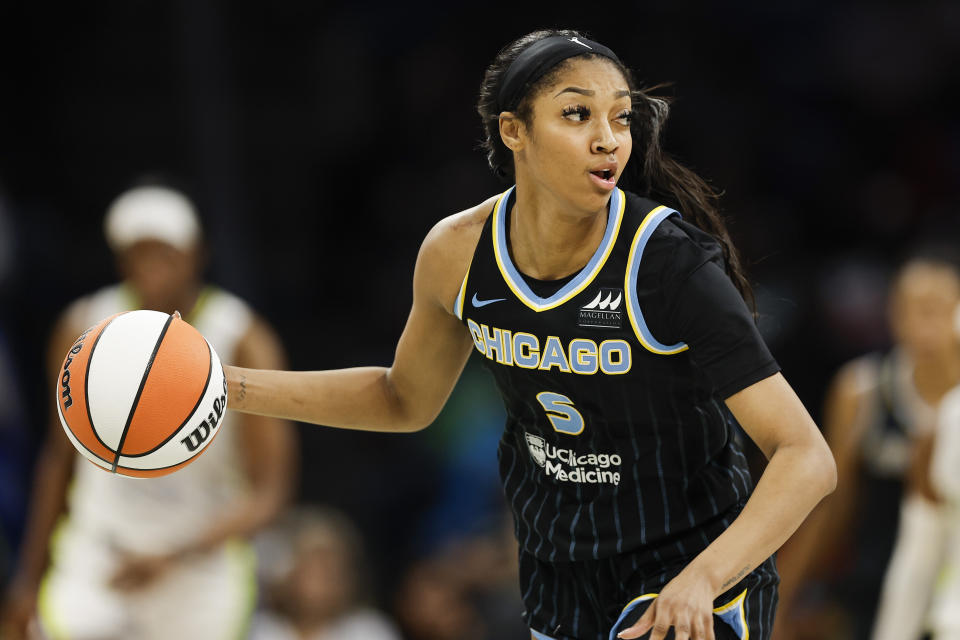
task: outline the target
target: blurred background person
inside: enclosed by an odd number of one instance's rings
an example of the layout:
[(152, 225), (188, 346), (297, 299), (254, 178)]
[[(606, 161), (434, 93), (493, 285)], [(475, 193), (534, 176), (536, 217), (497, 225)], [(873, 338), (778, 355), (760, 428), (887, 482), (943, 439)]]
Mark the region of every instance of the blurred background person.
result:
[(351, 521), (340, 512), (315, 507), (305, 508), (292, 512), (271, 536), (265, 536), (266, 546), (263, 553), (265, 582), (262, 610), (256, 615), (250, 636), (251, 640), (401, 640), (390, 619), (370, 605), (369, 576), (362, 537)]
[[(942, 563), (938, 563), (929, 615), (926, 620), (934, 640), (957, 640), (960, 636), (960, 473), (960, 385), (947, 394), (941, 402), (930, 462), (930, 484), (939, 501), (943, 526)], [(956, 320), (957, 349), (960, 349), (960, 308), (957, 309)]]
[[(881, 584), (899, 532), (924, 547), (923, 535), (917, 540), (911, 529), (927, 531), (936, 526), (931, 489), (924, 477), (937, 408), (945, 393), (960, 382), (960, 350), (956, 349), (953, 320), (960, 298), (960, 278), (955, 266), (938, 251), (923, 251), (905, 261), (896, 274), (891, 285), (888, 316), (895, 344), (888, 352), (867, 354), (846, 364), (836, 375), (829, 391), (825, 416), (825, 431), (838, 465), (838, 487), (836, 493), (825, 501), (791, 539), (780, 555), (782, 611), (778, 618), (778, 639), (835, 637), (856, 640), (870, 637), (880, 598)], [(842, 611), (821, 608), (814, 624), (803, 627), (803, 589), (815, 577), (826, 583), (827, 603), (841, 603)], [(914, 625), (899, 616), (886, 617), (884, 626), (893, 638), (911, 638), (907, 630)], [(905, 585), (926, 605), (930, 582)], [(918, 570), (912, 560), (904, 570)]]
[(505, 504), (501, 504), (499, 526), (473, 535), (449, 539), (445, 546), (437, 548), (411, 565), (397, 593), (394, 605), (397, 617), (407, 640), (529, 640), (529, 628), (523, 618), (523, 607), (518, 585), (518, 553), (510, 516)]
[[(935, 640), (960, 637), (960, 520), (960, 483), (956, 478), (960, 463), (960, 406), (960, 386), (955, 386), (939, 403), (934, 428), (920, 436), (915, 446), (907, 479), (896, 541), (884, 579), (880, 602), (872, 636), (872, 640), (918, 640), (931, 630)], [(960, 366), (960, 261), (939, 263), (941, 272), (937, 290), (928, 294), (929, 301), (938, 300), (923, 310), (923, 321), (931, 335), (942, 336), (945, 361)]]
[[(49, 637), (76, 640), (203, 638), (239, 636), (247, 626), (255, 601), (254, 557), (244, 539), (272, 520), (287, 502), (295, 476), (294, 441), (290, 424), (268, 418), (230, 416), (216, 441), (194, 463), (176, 473), (146, 481), (109, 474), (80, 458), (66, 437), (53, 410), (46, 440), (37, 462), (30, 511), (18, 569), (12, 581), (4, 617), (5, 638), (23, 638), (36, 605), (42, 630)], [(141, 308), (171, 313), (176, 309), (209, 340), (224, 361), (276, 368), (285, 366), (283, 352), (273, 332), (240, 298), (200, 280), (204, 261), (201, 228), (193, 205), (183, 194), (162, 186), (140, 186), (122, 194), (109, 207), (104, 228), (123, 281), (75, 301), (63, 314), (49, 342), (48, 370), (55, 373), (74, 338), (89, 326), (114, 313)]]

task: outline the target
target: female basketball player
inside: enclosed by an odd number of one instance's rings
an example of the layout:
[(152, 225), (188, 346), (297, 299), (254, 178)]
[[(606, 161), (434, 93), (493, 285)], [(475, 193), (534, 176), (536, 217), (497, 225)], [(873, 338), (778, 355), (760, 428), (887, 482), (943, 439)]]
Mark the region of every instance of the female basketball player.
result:
[[(777, 595), (772, 555), (835, 483), (835, 466), (823, 438), (764, 346), (741, 294), (748, 290), (735, 251), (712, 205), (714, 195), (699, 178), (661, 153), (658, 139), (667, 114), (666, 104), (636, 89), (628, 72), (611, 50), (572, 31), (535, 32), (506, 47), (487, 71), (479, 98), (492, 169), (516, 183), (509, 191), (439, 222), (423, 242), (414, 274), (414, 302), (392, 366), (301, 373), (227, 368), (231, 408), (343, 428), (398, 432), (421, 430), (437, 416), (473, 348), (485, 358), (507, 406), (508, 420), (499, 451), (502, 480), (514, 514), (527, 619), (534, 639), (637, 638), (652, 630), (651, 640), (663, 640), (672, 628), (676, 639), (769, 638)], [(767, 455), (770, 462), (753, 493), (730, 413)], [(618, 189), (621, 180), (636, 193)]]

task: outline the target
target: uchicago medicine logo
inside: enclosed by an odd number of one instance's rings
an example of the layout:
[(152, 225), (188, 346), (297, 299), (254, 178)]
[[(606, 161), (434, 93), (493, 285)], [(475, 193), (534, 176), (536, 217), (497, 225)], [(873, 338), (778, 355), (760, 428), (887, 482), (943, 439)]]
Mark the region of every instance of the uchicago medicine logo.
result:
[(586, 484), (606, 484), (619, 485), (621, 475), (620, 468), (622, 461), (618, 454), (596, 453), (577, 453), (571, 449), (564, 449), (552, 445), (542, 437), (534, 434), (525, 433), (526, 440), (531, 456), (538, 466), (543, 468), (546, 475), (559, 481)]

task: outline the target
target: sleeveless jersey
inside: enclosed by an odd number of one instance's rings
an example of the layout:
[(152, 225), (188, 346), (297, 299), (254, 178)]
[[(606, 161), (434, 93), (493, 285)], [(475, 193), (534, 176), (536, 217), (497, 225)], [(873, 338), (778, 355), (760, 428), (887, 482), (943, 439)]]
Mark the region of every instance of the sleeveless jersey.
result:
[(537, 294), (511, 261), (507, 235), (514, 187), (500, 196), (483, 229), (455, 305), (456, 315), (465, 323), (506, 404), (507, 421), (498, 452), (501, 480), (514, 516), (516, 536), (523, 550), (547, 561), (576, 561), (647, 550), (651, 562), (664, 566), (689, 560), (729, 525), (753, 488), (732, 418), (683, 342), (659, 343), (644, 318), (661, 301), (660, 276), (648, 267), (643, 254), (652, 237), (677, 224), (678, 212), (617, 188), (610, 199), (605, 235), (587, 266), (545, 298)]
[[(233, 413), (229, 411), (215, 441), (192, 463), (172, 474), (146, 480), (107, 473), (77, 456), (73, 483), (68, 498), (70, 507), (67, 531), (76, 528), (115, 549), (129, 552), (158, 553), (174, 549), (185, 540), (195, 539), (220, 513), (230, 509), (233, 502), (244, 489), (245, 483), (238, 453)], [(231, 294), (213, 287), (207, 287), (202, 292), (194, 309), (183, 317), (207, 338), (226, 365), (233, 361), (238, 340), (248, 331), (253, 313), (242, 300)], [(101, 290), (76, 302), (69, 312), (83, 326), (92, 325), (110, 315), (135, 308), (135, 299), (124, 285), (115, 285)]]

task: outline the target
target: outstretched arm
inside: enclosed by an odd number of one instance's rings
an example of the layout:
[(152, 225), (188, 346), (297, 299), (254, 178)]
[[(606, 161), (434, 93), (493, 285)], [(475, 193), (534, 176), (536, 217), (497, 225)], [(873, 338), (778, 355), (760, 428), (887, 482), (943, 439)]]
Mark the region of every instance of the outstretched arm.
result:
[(366, 367), (326, 371), (296, 372), (225, 367), (229, 391), (228, 407), (242, 412), (276, 417), (342, 428), (394, 432), (416, 431), (430, 424), (442, 408), (465, 364), (472, 344), (469, 334), (452, 312), (452, 307), (476, 243), (475, 223), (467, 212), (444, 220), (431, 230), (420, 249), (415, 270), (413, 304), (391, 367)]
[(666, 585), (656, 601), (634, 626), (619, 635), (624, 638), (637, 638), (653, 628), (650, 640), (662, 640), (671, 626), (675, 628), (678, 640), (693, 638), (713, 639), (712, 607), (714, 599), (733, 586), (780, 547), (822, 498), (835, 489), (836, 469), (830, 450), (813, 421), (785, 379), (778, 373), (754, 384), (728, 398), (726, 403), (738, 421), (767, 457), (769, 462), (752, 495), (735, 521), (686, 567), (676, 578)]

